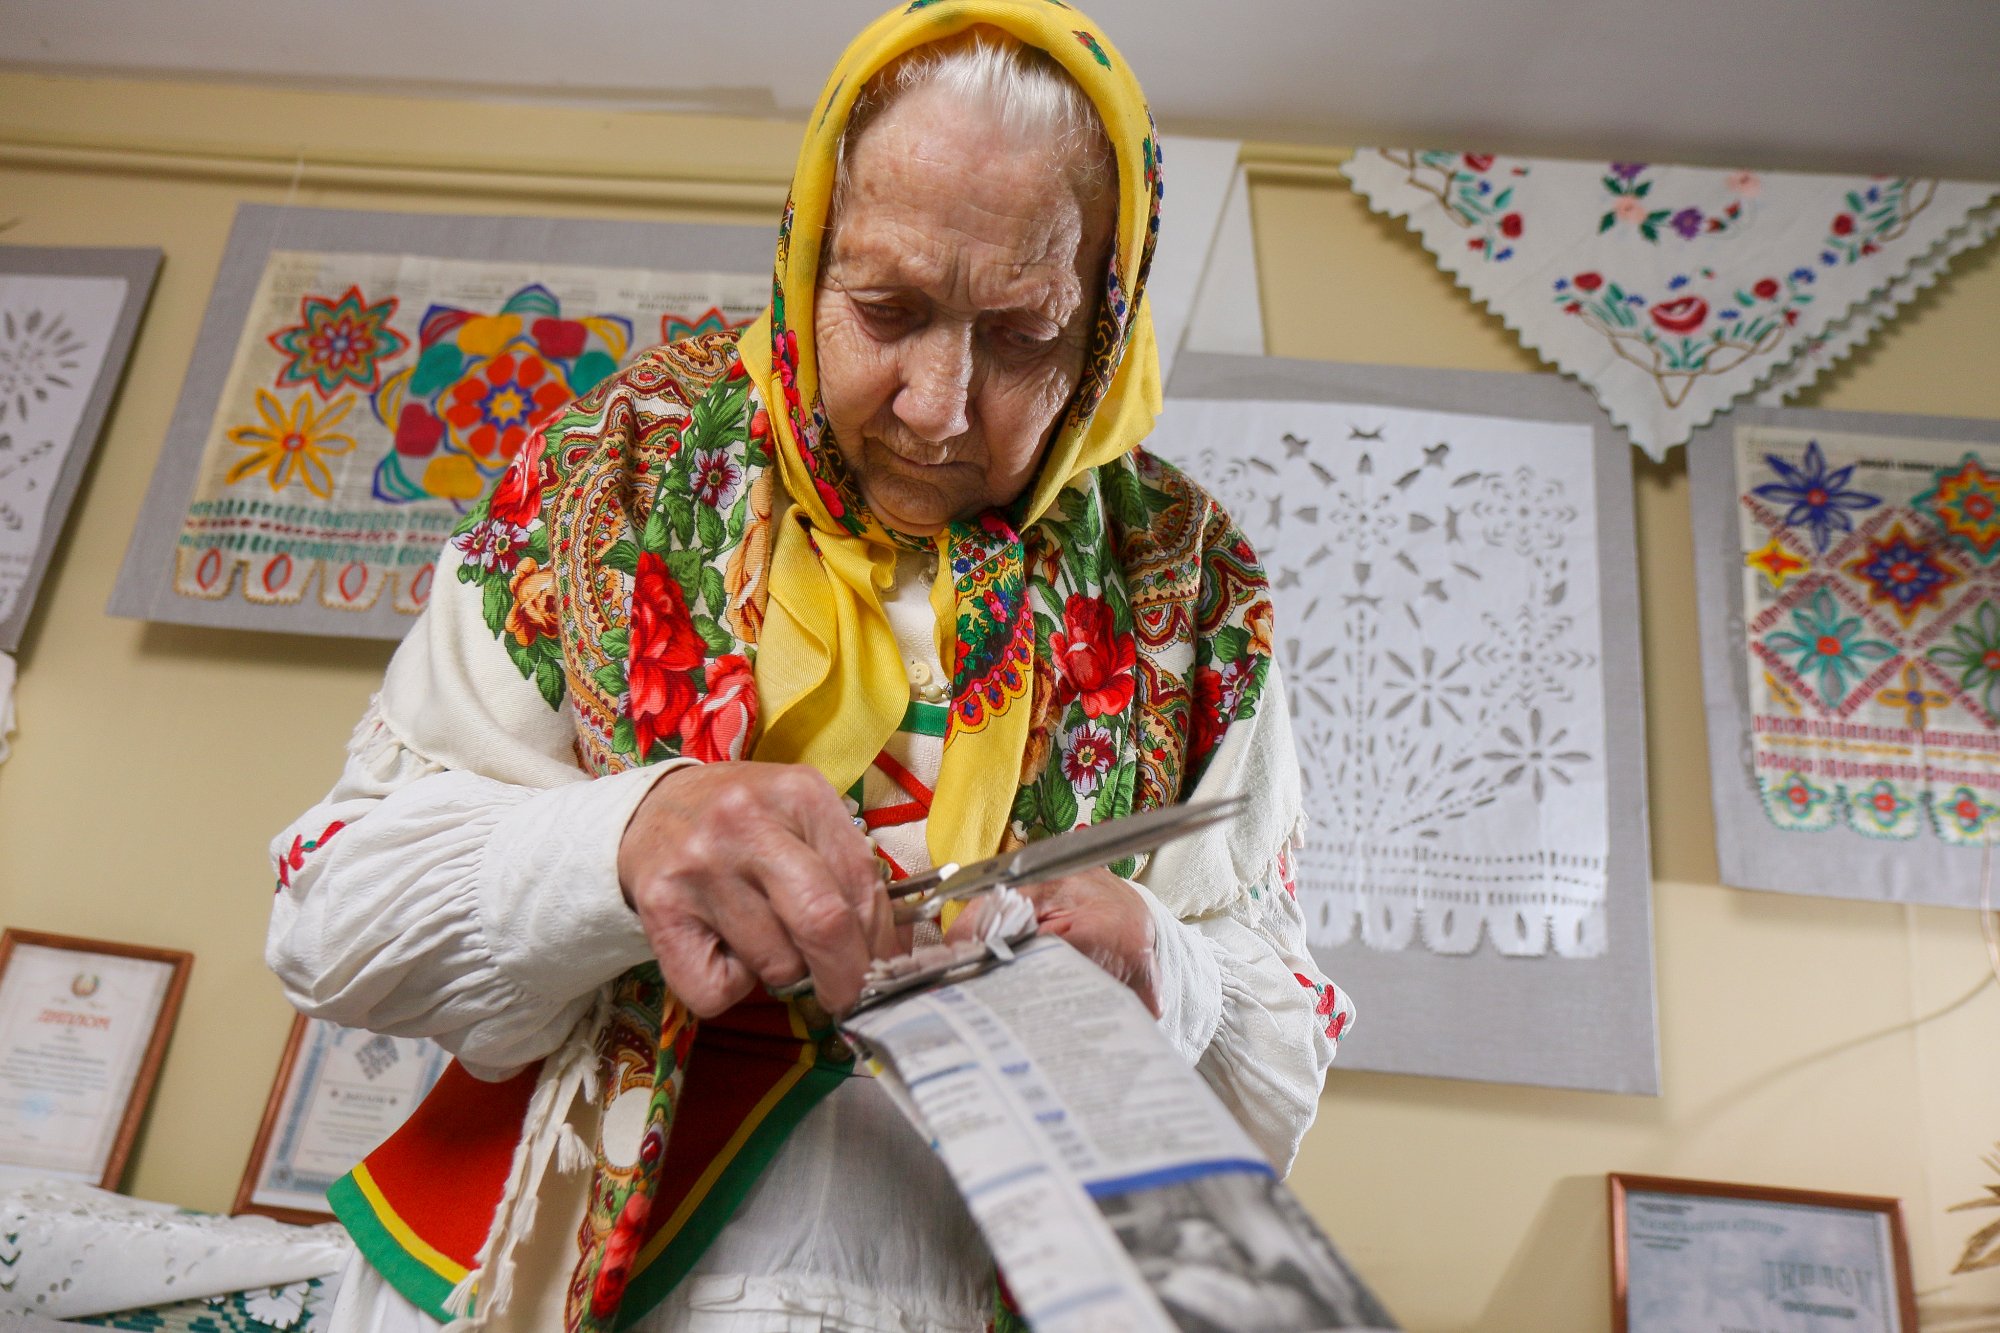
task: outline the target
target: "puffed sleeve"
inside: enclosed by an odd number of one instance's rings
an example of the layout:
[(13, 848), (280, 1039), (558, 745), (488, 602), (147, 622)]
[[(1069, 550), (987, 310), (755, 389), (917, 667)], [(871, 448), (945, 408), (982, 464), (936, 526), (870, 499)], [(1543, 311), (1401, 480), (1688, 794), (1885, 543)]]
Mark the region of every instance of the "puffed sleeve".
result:
[(1224, 911), (1186, 921), (1171, 917), (1154, 898), (1163, 995), (1162, 1027), (1280, 1171), (1288, 1171), (1303, 1136), (1314, 1119), (1325, 1072), (1355, 1014), (1351, 1000), (1319, 971), (1307, 952), (1303, 917), (1279, 875), (1253, 898), (1245, 898)]
[(621, 833), (646, 792), (672, 764), (590, 779), (576, 763), (570, 711), (522, 675), (482, 618), (480, 587), (456, 577), (461, 554), (448, 546), (438, 565), (433, 600), (396, 653), (381, 690), (356, 729), (334, 789), (272, 842), (277, 881), (266, 958), (300, 1011), (347, 1026), (436, 1039), (479, 1076), (498, 1078), (553, 1051), (590, 1006), (596, 987), (652, 956), (636, 916), (623, 900), (615, 861)]

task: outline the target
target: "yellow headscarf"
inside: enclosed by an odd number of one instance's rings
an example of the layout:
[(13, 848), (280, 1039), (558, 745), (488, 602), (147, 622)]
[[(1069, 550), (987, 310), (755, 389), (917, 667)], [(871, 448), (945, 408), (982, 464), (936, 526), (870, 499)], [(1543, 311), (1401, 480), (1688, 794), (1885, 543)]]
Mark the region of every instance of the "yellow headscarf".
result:
[[(1119, 186), (1118, 222), (1097, 325), (1076, 398), (1061, 419), (1034, 481), (1008, 517), (1022, 532), (1047, 513), (1058, 494), (1080, 475), (1131, 450), (1146, 436), (1161, 405), (1157, 352), (1143, 288), (1158, 219), (1159, 155), (1154, 128), (1138, 82), (1110, 42), (1086, 17), (1056, 0), (915, 0), (878, 19), (848, 47), (815, 108), (797, 166), (778, 245), (773, 307), (740, 335), (741, 359), (769, 410), (773, 448), (796, 514), (779, 525), (772, 558), (771, 591), (756, 662), (756, 682), (766, 721), (754, 758), (813, 765), (843, 791), (861, 776), (899, 725), (908, 702), (907, 683), (895, 637), (880, 600), (894, 573), (895, 539), (840, 492), (836, 446), (815, 421), (817, 382), (813, 343), (814, 301), (840, 142), (857, 95), (874, 75), (908, 52), (979, 26), (996, 28), (1056, 59), (1097, 107), (1115, 152)], [(1005, 830), (1028, 736), (1030, 712), (1025, 679), (1018, 690), (969, 726), (955, 709), (927, 825), (933, 862), (991, 856)], [(939, 574), (930, 599), (937, 614), (940, 659), (951, 669), (963, 578), (955, 579), (945, 534), (939, 534)]]

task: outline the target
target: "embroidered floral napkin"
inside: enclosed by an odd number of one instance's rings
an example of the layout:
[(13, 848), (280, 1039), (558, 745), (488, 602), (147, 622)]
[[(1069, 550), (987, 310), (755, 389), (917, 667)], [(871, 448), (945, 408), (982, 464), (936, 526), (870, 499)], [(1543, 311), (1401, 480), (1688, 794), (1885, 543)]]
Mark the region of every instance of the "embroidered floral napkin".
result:
[(1363, 149), (1343, 169), (1375, 210), (1403, 218), (1463, 289), (1495, 313), (1533, 350), (1585, 384), (1636, 443), (1656, 459), (1738, 399), (1768, 388), (1780, 399), (1796, 393), (1868, 337), (1940, 272), (1951, 256), (1990, 237), (2000, 223), (1999, 186), (1900, 177), (1856, 177), (1718, 170), (1625, 162), (1600, 164), (1427, 151)]

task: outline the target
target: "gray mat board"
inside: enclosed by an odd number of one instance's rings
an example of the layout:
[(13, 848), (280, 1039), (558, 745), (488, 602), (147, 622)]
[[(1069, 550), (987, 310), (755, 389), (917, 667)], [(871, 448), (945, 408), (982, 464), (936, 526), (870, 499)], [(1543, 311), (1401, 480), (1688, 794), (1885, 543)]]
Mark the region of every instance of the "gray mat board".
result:
[(1630, 446), (1585, 392), (1559, 376), (1428, 370), (1184, 353), (1170, 390), (1178, 398), (1333, 401), (1590, 424), (1600, 449), (1596, 469), (1610, 817), (1606, 954), (1595, 959), (1507, 958), (1485, 941), (1474, 955), (1446, 958), (1414, 944), (1398, 953), (1374, 951), (1360, 942), (1314, 950), (1317, 961), (1356, 1001), (1359, 1016), (1352, 1034), (1342, 1038), (1336, 1067), (1633, 1094), (1658, 1094), (1660, 1083), (1654, 979), (1643, 705)]

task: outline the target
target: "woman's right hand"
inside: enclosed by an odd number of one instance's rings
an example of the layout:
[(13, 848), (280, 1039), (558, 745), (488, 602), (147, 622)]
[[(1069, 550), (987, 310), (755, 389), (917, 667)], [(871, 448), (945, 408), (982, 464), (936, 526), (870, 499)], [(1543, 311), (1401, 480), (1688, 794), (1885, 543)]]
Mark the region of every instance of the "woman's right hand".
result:
[(834, 1013), (854, 1005), (870, 960), (897, 951), (893, 917), (875, 856), (832, 785), (811, 767), (753, 762), (690, 765), (656, 781), (634, 814), (621, 839), (617, 863), (623, 894), (638, 914), (668, 987), (699, 1017), (719, 1015), (759, 985), (786, 986), (811, 975), (819, 1001)]

